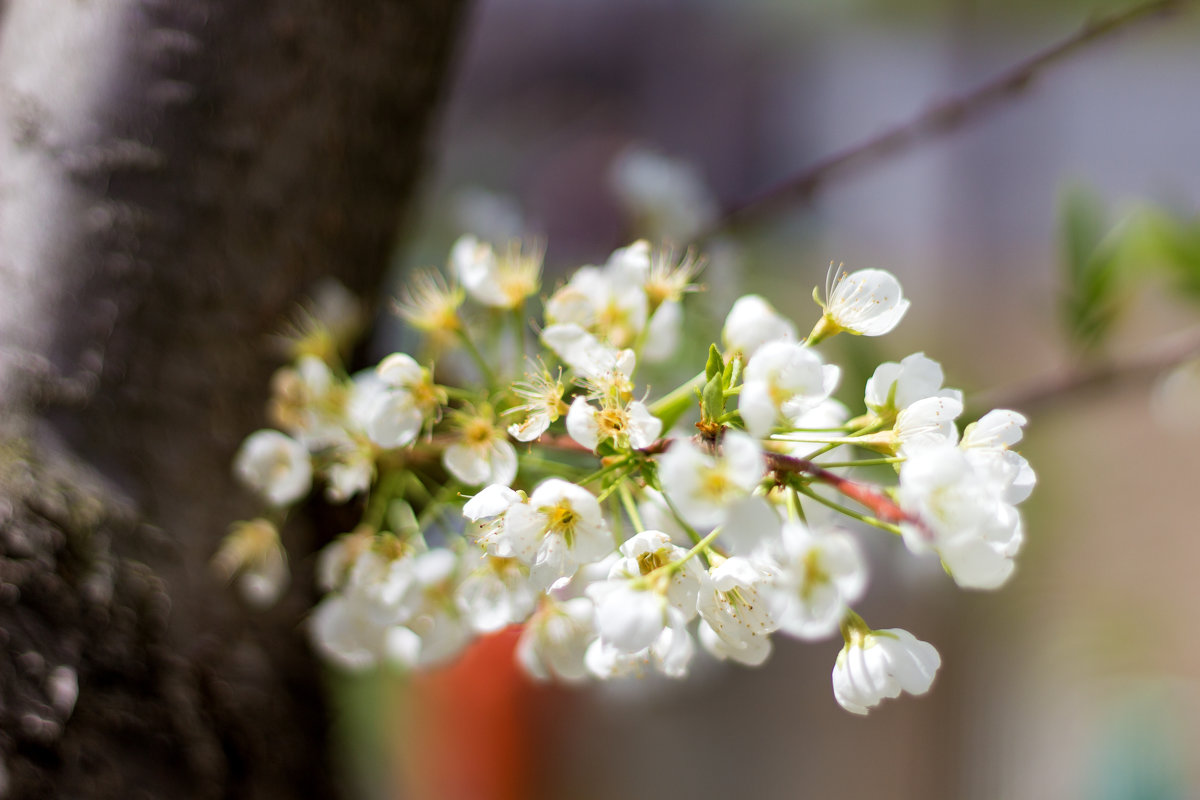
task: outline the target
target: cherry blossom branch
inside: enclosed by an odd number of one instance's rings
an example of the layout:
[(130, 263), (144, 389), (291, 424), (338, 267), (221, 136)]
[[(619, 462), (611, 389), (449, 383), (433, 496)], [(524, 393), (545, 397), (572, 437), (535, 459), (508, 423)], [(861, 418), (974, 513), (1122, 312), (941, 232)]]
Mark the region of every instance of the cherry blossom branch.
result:
[(1191, 358), (1200, 358), (1200, 325), (1162, 338), (1131, 357), (1074, 369), (1058, 369), (1013, 387), (1005, 387), (984, 392), (972, 398), (972, 404), (980, 408), (1010, 408), (1025, 412), (1050, 406), (1077, 395), (1127, 381), (1150, 378)]
[(824, 468), (809, 460), (772, 452), (765, 452), (765, 456), (769, 470), (781, 477), (788, 474), (803, 475), (825, 484), (870, 510), (875, 517), (881, 521), (894, 524), (909, 523), (924, 529), (924, 523), (917, 516), (905, 511), (894, 501), (884, 493), (871, 486), (845, 478)]
[(802, 172), (783, 180), (746, 202), (729, 210), (696, 239), (703, 242), (723, 230), (792, 202), (809, 199), (833, 177), (900, 154), (925, 141), (958, 130), (1027, 88), (1049, 68), (1124, 28), (1140, 21), (1178, 11), (1188, 4), (1188, 0), (1150, 0), (1121, 11), (1093, 19), (1072, 35), (1012, 66), (976, 88), (934, 104), (911, 119), (826, 157)]
[[(857, 502), (869, 510), (880, 520), (887, 523), (898, 524), (904, 522), (924, 527), (920, 519), (904, 510), (887, 495), (871, 486), (848, 479), (828, 470), (809, 460), (767, 451), (764, 455), (768, 469), (780, 476), (788, 474), (802, 475), (829, 486), (844, 496)], [(591, 452), (568, 436), (554, 435), (545, 435), (538, 440), (540, 444), (561, 449)], [(656, 455), (666, 452), (676, 439), (662, 438), (636, 452), (646, 455)]]

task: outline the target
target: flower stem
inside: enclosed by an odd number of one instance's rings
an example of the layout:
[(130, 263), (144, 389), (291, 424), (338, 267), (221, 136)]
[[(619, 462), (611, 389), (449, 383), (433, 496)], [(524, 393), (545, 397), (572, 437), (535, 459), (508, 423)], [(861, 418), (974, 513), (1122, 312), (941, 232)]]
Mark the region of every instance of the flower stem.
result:
[(494, 390), (498, 385), (496, 377), (483, 355), (479, 350), (465, 329), (461, 328), (457, 332), (459, 338), (470, 357), (480, 371), (484, 381), (488, 384), (489, 389)]
[(904, 457), (880, 457), (882, 458), (866, 459), (854, 461), (832, 462), (823, 462), (819, 465), (824, 468), (871, 466), (900, 463), (906, 460)]
[(669, 574), (679, 570), (690, 559), (706, 550), (712, 542), (719, 535), (720, 528), (714, 530), (696, 542), (696, 544), (677, 560), (664, 565), (663, 569)]
[(824, 505), (854, 519), (900, 536), (902, 532), (899, 526), (891, 523), (884, 522), (878, 518), (859, 513), (837, 503), (822, 496), (807, 486), (796, 486), (796, 490)]
[(594, 482), (623, 466), (628, 462), (628, 456), (619, 458), (580, 479), (575, 483), (584, 484)]
[(631, 522), (639, 533), (645, 530), (645, 526), (642, 521), (631, 491), (625, 482), (621, 481), (619, 484), (618, 494), (622, 505)]
[(663, 491), (662, 496), (675, 520), (687, 534), (692, 541), (698, 544), (703, 539), (696, 530), (685, 521), (674, 503), (667, 494)]

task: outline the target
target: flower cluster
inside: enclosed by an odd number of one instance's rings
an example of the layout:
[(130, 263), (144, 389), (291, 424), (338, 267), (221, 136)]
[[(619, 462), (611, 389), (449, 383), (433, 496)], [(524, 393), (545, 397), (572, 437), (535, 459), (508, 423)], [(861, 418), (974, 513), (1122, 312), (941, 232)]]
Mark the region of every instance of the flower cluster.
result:
[[(216, 561), (259, 603), (278, 595), (287, 571), (277, 532), (288, 509), (320, 485), (328, 502), (352, 504), (361, 514), (357, 526), (328, 545), (319, 558), (319, 578), (325, 593), (308, 626), (319, 651), (349, 669), (386, 662), (415, 669), (452, 660), (475, 636), (522, 624), (516, 656), (533, 677), (571, 681), (655, 672), (681, 678), (699, 653), (748, 665), (764, 663), (779, 635), (814, 641), (842, 634), (844, 646), (834, 659), (833, 697), (850, 712), (864, 713), (884, 698), (928, 690), (941, 661), (934, 647), (899, 629), (872, 630), (852, 608), (868, 590), (867, 564), (859, 538), (874, 529), (900, 537), (913, 554), (935, 555), (960, 587), (991, 590), (1008, 580), (1025, 534), (1017, 506), (1030, 494), (1036, 476), (1015, 449), (1026, 420), (1014, 411), (995, 410), (960, 429), (963, 394), (943, 386), (943, 368), (921, 352), (879, 366), (863, 388), (861, 414), (835, 399), (843, 374), (816, 346), (839, 333), (877, 337), (892, 330), (910, 308), (895, 277), (881, 269), (831, 273), (815, 326), (806, 338), (762, 296), (744, 296), (734, 304), (698, 375), (653, 399), (637, 373), (639, 363), (678, 359), (683, 308), (700, 262), (638, 241), (613, 253), (602, 266), (585, 266), (544, 297), (540, 321), (527, 320), (542, 287), (541, 248), (511, 244), (501, 249), (467, 236), (453, 246), (447, 272), (418, 272), (397, 303), (397, 312), (424, 336), (423, 353), (393, 353), (372, 369), (348, 375), (332, 348), (300, 354), (276, 376), (270, 409), (277, 428), (251, 434), (236, 457), (235, 473), (268, 507), (262, 519), (236, 525)], [(894, 486), (860, 478), (862, 467), (896, 473)], [(680, 423), (699, 412), (691, 429)]]

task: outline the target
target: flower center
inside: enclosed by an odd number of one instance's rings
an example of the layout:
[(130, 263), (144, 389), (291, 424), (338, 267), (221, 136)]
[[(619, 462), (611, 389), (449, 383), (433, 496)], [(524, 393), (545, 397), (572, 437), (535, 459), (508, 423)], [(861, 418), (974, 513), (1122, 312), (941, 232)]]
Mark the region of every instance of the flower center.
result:
[(481, 446), (488, 443), (493, 437), (493, 428), (490, 422), (483, 419), (477, 418), (470, 421), (463, 430), (464, 439), (469, 443), (477, 446)]
[(554, 505), (538, 509), (546, 516), (546, 532), (556, 532), (561, 534), (569, 547), (573, 546), (574, 534), (574, 529), (579, 519), (579, 515), (565, 498)]

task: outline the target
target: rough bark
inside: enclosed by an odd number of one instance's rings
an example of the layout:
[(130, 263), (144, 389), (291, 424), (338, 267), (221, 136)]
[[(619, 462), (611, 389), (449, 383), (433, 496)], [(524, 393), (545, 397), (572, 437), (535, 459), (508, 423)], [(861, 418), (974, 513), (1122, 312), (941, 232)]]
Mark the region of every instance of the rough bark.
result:
[(449, 0), (8, 0), (0, 46), (0, 328), (0, 638), (0, 797), (299, 797), (331, 794), (318, 674), (299, 627), (312, 599), (310, 554), (331, 531), (295, 524), (284, 535), (297, 576), (286, 600), (267, 615), (247, 611), (205, 567), (230, 521), (253, 514), (253, 502), (232, 484), (228, 466), (239, 440), (262, 423), (268, 376), (276, 364), (268, 337), (315, 278), (331, 273), (368, 298), (384, 269), (400, 216), (424, 157), (422, 143), (463, 4)]

